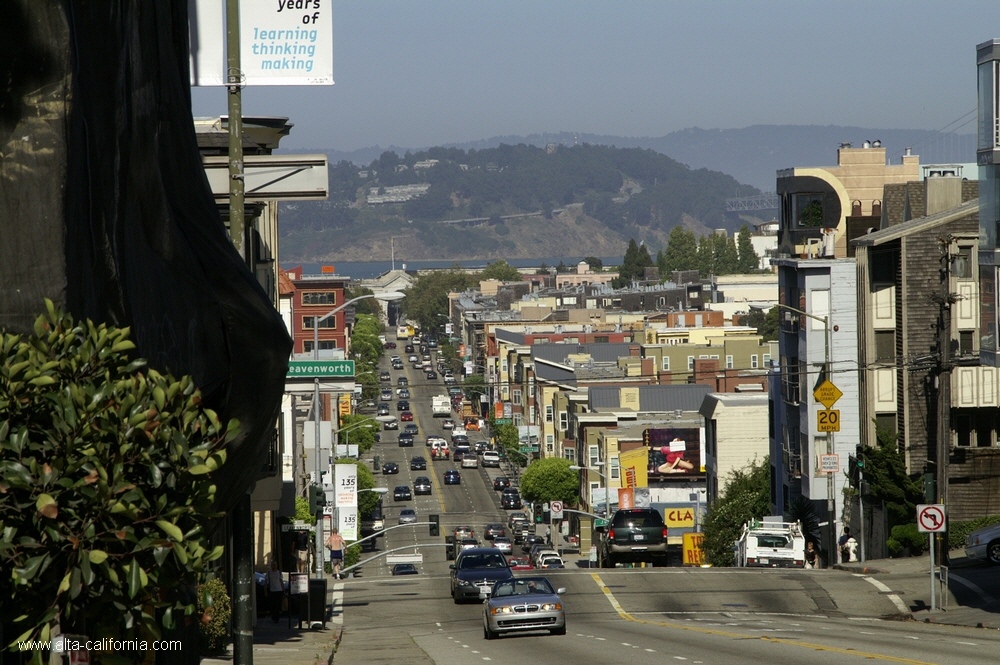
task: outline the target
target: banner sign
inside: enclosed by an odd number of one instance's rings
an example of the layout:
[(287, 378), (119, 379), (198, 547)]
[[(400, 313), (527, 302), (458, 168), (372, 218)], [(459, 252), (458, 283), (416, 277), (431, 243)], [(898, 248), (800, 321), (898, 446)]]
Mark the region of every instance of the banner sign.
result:
[(338, 506), (336, 510), (337, 523), (337, 527), (341, 536), (348, 542), (354, 541), (358, 539), (358, 511), (357, 506)]
[(621, 452), (618, 457), (622, 476), (626, 487), (639, 488), (648, 487), (649, 448), (645, 447), (635, 449)]
[(334, 464), (334, 501), (337, 508), (349, 506), (357, 507), (357, 467), (354, 463), (346, 464)]

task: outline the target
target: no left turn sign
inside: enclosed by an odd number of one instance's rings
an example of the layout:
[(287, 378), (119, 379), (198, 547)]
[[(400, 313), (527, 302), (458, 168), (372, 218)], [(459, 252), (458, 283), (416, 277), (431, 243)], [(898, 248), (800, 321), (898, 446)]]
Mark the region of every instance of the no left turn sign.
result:
[(562, 514), (564, 505), (562, 501), (551, 501), (550, 504), (550, 515), (552, 519), (562, 519), (563, 515)]
[(922, 504), (917, 506), (917, 523), (919, 532), (926, 533), (946, 533), (945, 510), (944, 504)]

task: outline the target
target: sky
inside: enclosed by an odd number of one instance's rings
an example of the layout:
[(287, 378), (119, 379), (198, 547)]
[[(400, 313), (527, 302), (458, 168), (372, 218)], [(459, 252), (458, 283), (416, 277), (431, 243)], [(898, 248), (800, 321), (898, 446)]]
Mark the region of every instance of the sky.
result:
[[(244, 115), (287, 116), (295, 126), (281, 148), (354, 150), (375, 145), (418, 148), (504, 136), (563, 131), (623, 136), (659, 136), (690, 127), (730, 129), (759, 124), (836, 125), (894, 129), (941, 129), (976, 107), (975, 45), (1000, 36), (999, 0), (868, 0), (739, 2), (714, 0), (657, 1), (531, 0), (337, 0), (334, 4), (334, 86), (247, 87), (242, 98)], [(194, 116), (226, 114), (226, 94), (221, 88), (194, 88)], [(960, 132), (974, 131), (974, 116)]]

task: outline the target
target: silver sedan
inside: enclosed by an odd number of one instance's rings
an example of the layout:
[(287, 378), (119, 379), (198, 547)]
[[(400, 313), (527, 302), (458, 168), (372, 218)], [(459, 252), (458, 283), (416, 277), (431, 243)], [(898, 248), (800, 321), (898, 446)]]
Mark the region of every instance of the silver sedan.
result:
[(565, 588), (555, 590), (545, 577), (522, 577), (514, 579), (501, 581), (496, 584), (483, 606), (484, 638), (490, 640), (506, 633), (526, 631), (547, 630), (554, 635), (566, 635), (565, 610), (559, 594), (565, 593)]

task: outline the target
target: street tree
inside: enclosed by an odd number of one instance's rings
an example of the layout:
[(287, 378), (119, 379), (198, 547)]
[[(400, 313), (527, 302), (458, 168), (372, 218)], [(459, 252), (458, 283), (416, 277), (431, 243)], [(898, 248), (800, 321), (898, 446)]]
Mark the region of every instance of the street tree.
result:
[[(158, 639), (162, 632), (180, 626), (197, 611), (195, 586), (207, 578), (209, 564), (224, 552), (209, 539), (210, 521), (217, 518), (215, 472), (225, 463), (227, 447), (237, 434), (238, 422), (221, 423), (215, 413), (201, 406), (201, 396), (191, 377), (175, 378), (148, 368), (144, 360), (133, 358), (129, 329), (76, 321), (46, 300), (46, 313), (37, 318), (32, 335), (0, 335), (0, 561), (0, 623), (7, 628), (3, 647), (29, 640), (49, 641), (56, 631), (133, 640)], [(31, 661), (42, 664), (42, 650), (31, 653)]]
[(434, 329), (440, 322), (442, 316), (448, 316), (448, 293), (454, 291), (463, 291), (477, 283), (474, 277), (459, 269), (453, 269), (446, 271), (436, 271), (423, 275), (405, 292), (406, 296), (402, 303), (402, 308), (408, 319), (414, 320), (425, 330)]
[(479, 278), (483, 280), (493, 279), (503, 282), (515, 282), (521, 280), (521, 275), (519, 271), (504, 260), (501, 259), (489, 264), (480, 274)]
[(727, 477), (724, 493), (710, 507), (705, 520), (703, 530), (705, 535), (703, 545), (707, 562), (716, 567), (734, 565), (733, 547), (739, 538), (744, 524), (752, 519), (760, 519), (770, 513), (770, 466), (767, 456), (760, 461), (756, 461), (745, 468), (734, 469)]
[(353, 445), (358, 445), (359, 454), (367, 452), (372, 449), (375, 443), (375, 433), (379, 431), (379, 423), (370, 417), (359, 414), (346, 414), (340, 417), (340, 430), (352, 428), (349, 432), (345, 432), (339, 435), (339, 443), (349, 443)]
[(576, 504), (578, 500), (579, 484), (579, 475), (574, 471), (570, 469), (570, 461), (563, 458), (553, 457), (532, 461), (528, 466), (522, 476), (520, 483), (520, 490), (523, 497), (530, 502), (548, 502), (558, 500), (571, 505)]
[(483, 374), (474, 373), (466, 377), (463, 382), (463, 391), (468, 398), (474, 403), (478, 403), (481, 395), (486, 394), (487, 390)]
[[(374, 317), (378, 317), (380, 313), (380, 307), (377, 301), (373, 298), (358, 301), (353, 306), (359, 319), (362, 315), (368, 315)], [(373, 295), (374, 293), (371, 289), (363, 287), (345, 289), (345, 300), (349, 300), (366, 295)]]
[(677, 225), (670, 232), (667, 247), (663, 254), (663, 261), (660, 265), (661, 277), (668, 276), (675, 270), (681, 271), (698, 269), (698, 244), (694, 234), (681, 225)]
[(753, 246), (751, 236), (751, 232), (748, 225), (744, 224), (739, 230), (737, 242), (739, 272), (743, 274), (751, 274), (759, 271), (760, 259)]

